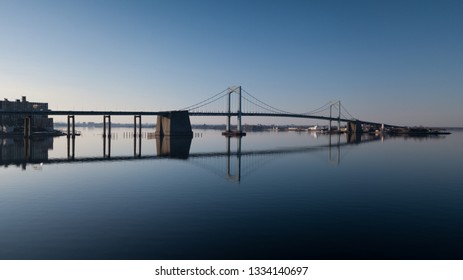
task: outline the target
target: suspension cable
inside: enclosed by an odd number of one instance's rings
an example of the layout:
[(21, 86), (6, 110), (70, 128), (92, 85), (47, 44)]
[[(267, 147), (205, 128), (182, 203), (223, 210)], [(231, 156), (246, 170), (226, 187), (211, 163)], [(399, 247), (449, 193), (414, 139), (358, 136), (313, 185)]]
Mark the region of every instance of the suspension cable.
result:
[[(267, 106), (266, 110), (274, 112), (277, 111), (279, 113), (294, 114), (294, 113), (282, 110), (274, 107), (258, 99), (248, 92), (246, 90), (242, 89), (242, 91), (249, 95), (251, 97), (258, 102), (264, 105), (265, 106)], [(252, 103), (249, 99), (248, 101)], [(254, 105), (258, 105), (256, 104), (254, 103)], [(260, 107), (264, 109), (266, 108)], [(272, 109), (267, 109), (270, 108)]]
[(356, 118), (350, 114), (348, 110), (341, 104), (341, 108), (344, 109), (345, 112), (353, 119), (357, 120), (357, 118)]
[[(267, 111), (277, 114), (281, 114), (283, 112), (279, 111), (271, 110), (271, 109), (264, 107), (263, 106), (256, 103), (250, 100), (244, 96), (242, 96), (243, 99), (260, 108)], [(291, 113), (285, 112), (285, 114), (293, 114)]]
[[(212, 102), (210, 102), (206, 104), (200, 105), (201, 104), (206, 102), (222, 94), (228, 90), (228, 88), (224, 90), (207, 99), (192, 105), (186, 107), (180, 110), (193, 110), (211, 103)], [(217, 98), (216, 100), (220, 99), (221, 98)], [(193, 107), (195, 108), (192, 108)]]
[[(305, 115), (308, 115), (324, 111), (328, 109), (328, 106), (330, 106), (338, 101), (328, 101), (327, 103), (323, 105), (318, 108), (313, 110), (306, 113), (302, 113)], [(325, 107), (327, 108), (324, 108)], [(323, 108), (325, 109), (322, 109)]]

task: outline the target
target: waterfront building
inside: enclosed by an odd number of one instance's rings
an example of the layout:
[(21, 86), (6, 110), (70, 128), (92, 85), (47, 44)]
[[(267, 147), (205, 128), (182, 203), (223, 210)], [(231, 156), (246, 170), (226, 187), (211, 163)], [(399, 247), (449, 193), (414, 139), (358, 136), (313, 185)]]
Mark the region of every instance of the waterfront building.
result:
[[(14, 101), (9, 101), (7, 98), (0, 102), (0, 133), (18, 133), (23, 132), (24, 126), (24, 120), (27, 114), (2, 114), (1, 111), (16, 112), (23, 112), (44, 111), (48, 111), (48, 103), (30, 102), (26, 100), (26, 96), (23, 96), (22, 99), (18, 99)], [(53, 125), (53, 118), (49, 118), (48, 115), (31, 115), (31, 128), (33, 132), (50, 132), (54, 130)]]

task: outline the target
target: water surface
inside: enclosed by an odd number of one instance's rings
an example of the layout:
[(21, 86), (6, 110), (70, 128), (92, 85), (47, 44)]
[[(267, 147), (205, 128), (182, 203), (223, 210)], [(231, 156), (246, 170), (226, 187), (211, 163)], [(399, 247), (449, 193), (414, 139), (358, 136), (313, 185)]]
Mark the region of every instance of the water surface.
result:
[(413, 138), (364, 136), (361, 141), (341, 135), (321, 135), (291, 132), (272, 132), (250, 133), (245, 137), (227, 139), (214, 130), (195, 130), (193, 140), (156, 140), (149, 130), (144, 130), (142, 137), (134, 140), (131, 129), (114, 128), (111, 141), (103, 139), (99, 129), (81, 128), (82, 134), (73, 141), (64, 137), (33, 140), (27, 144), (23, 139), (1, 138), (0, 231), (0, 259), (463, 259), (463, 193), (461, 171), (463, 164), (462, 132), (456, 131), (446, 136)]

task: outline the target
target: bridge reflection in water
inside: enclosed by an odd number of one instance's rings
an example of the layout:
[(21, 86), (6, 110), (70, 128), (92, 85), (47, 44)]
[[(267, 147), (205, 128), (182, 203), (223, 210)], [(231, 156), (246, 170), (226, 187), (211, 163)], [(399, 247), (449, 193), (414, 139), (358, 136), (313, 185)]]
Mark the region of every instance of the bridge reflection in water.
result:
[(96, 156), (86, 157), (76, 157), (76, 137), (67, 137), (67, 157), (59, 158), (49, 158), (48, 152), (53, 150), (54, 137), (26, 138), (6, 138), (0, 139), (0, 165), (7, 167), (11, 165), (21, 166), (24, 171), (28, 165), (39, 166), (51, 164), (114, 161), (147, 160), (169, 158), (187, 160), (193, 164), (214, 173), (231, 181), (239, 182), (243, 176), (251, 173), (268, 162), (284, 154), (306, 153), (323, 150), (327, 150), (329, 162), (339, 165), (341, 161), (341, 150), (342, 146), (382, 139), (378, 137), (359, 138), (353, 139), (348, 134), (345, 142), (341, 142), (341, 134), (328, 135), (328, 144), (316, 146), (262, 150), (242, 151), (242, 137), (225, 137), (225, 152), (204, 152), (190, 153), (192, 137), (151, 137), (147, 136), (147, 140), (156, 140), (156, 155), (142, 155), (142, 134), (135, 133), (130, 135), (133, 140), (133, 156), (111, 156), (111, 143), (114, 136), (103, 134), (103, 153), (101, 157)]
[(146, 140), (156, 140), (156, 155), (142, 155), (143, 134), (135, 132), (129, 136), (133, 139), (133, 156), (111, 156), (111, 143), (115, 135), (103, 134), (102, 157), (76, 157), (76, 137), (67, 137), (67, 157), (57, 158), (49, 158), (48, 152), (53, 149), (54, 138), (50, 137), (36, 138), (0, 138), (0, 165), (7, 167), (11, 165), (21, 166), (24, 171), (28, 165), (41, 166), (50, 164), (95, 162), (110, 161), (149, 160), (168, 158), (186, 160), (193, 164), (234, 182), (240, 182), (243, 176), (246, 176), (276, 158), (286, 154), (307, 153), (318, 151), (327, 151), (329, 162), (339, 165), (341, 161), (341, 150), (343, 146), (384, 139), (379, 136), (370, 136), (366, 135), (352, 139), (352, 135), (346, 134), (346, 140), (341, 142), (341, 134), (328, 135), (328, 144), (315, 146), (286, 148), (262, 150), (242, 150), (242, 137), (225, 137), (225, 151), (213, 152), (204, 152), (190, 153), (192, 137), (151, 137), (150, 134), (145, 134)]

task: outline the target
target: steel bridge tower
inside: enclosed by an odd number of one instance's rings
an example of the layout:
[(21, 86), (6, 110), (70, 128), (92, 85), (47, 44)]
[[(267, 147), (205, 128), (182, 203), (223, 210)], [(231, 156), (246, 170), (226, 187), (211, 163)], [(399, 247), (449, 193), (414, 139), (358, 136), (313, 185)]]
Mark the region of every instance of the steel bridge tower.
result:
[[(222, 135), (229, 136), (245, 136), (246, 134), (242, 129), (242, 93), (241, 86), (235, 86), (233, 87), (229, 87), (227, 92), (228, 96), (227, 109), (227, 118), (226, 131), (223, 132)], [(231, 95), (234, 93), (238, 95), (238, 108), (236, 113), (232, 113), (231, 110)], [(232, 132), (231, 127), (231, 116), (233, 115), (236, 114), (237, 118), (237, 130)]]

